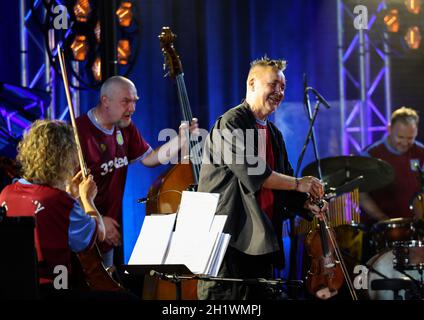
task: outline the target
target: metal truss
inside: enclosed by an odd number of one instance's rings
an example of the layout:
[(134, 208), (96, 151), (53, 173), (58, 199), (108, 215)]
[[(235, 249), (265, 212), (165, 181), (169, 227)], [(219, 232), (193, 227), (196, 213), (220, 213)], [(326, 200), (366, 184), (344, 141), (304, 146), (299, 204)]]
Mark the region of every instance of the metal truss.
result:
[[(377, 26), (377, 15), (386, 8), (386, 1), (372, 3), (363, 1), (368, 11), (368, 30), (355, 30), (354, 23), (355, 16), (353, 10), (358, 1), (337, 0), (338, 52), (340, 101), (341, 113), (341, 130), (342, 154), (356, 154), (378, 137), (386, 130), (391, 113), (390, 52), (387, 42), (388, 35), (384, 28)], [(380, 96), (376, 97), (376, 90), (380, 90)], [(348, 101), (348, 96), (354, 99)], [(352, 63), (353, 58), (358, 60)]]
[[(48, 106), (39, 105), (39, 104), (33, 106), (43, 108), (40, 118), (57, 119), (64, 119), (69, 111), (68, 106), (60, 108), (57, 107), (56, 100), (56, 87), (58, 79), (55, 70), (51, 64), (48, 52), (50, 51), (54, 58), (57, 54), (55, 35), (55, 29), (50, 29), (47, 36), (49, 40), (45, 41), (45, 35), (39, 29), (34, 27), (30, 20), (36, 14), (45, 18), (48, 11), (41, 0), (19, 0), (20, 12), (20, 42), (21, 52), (20, 56), (21, 66), (21, 86), (29, 89), (38, 88), (47, 92), (50, 96), (50, 102)], [(71, 92), (74, 106), (76, 110), (76, 114), (79, 114), (79, 95), (78, 91), (71, 88)], [(43, 57), (42, 62), (35, 66), (34, 59), (27, 59), (35, 56)], [(65, 34), (65, 39), (71, 34), (72, 24)], [(73, 76), (71, 80), (73, 85), (79, 84)], [(30, 74), (30, 70), (37, 70), (34, 76)], [(59, 0), (56, 4), (62, 4)], [(28, 46), (30, 40), (32, 45)], [(30, 61), (33, 65), (30, 66)]]

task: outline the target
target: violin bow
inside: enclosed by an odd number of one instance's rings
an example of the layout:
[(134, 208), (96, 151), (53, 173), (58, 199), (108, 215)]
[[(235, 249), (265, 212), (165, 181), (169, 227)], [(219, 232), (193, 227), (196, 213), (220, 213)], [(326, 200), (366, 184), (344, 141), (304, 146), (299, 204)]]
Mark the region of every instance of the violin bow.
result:
[[(351, 293), (352, 300), (358, 300), (352, 281), (349, 276), (348, 270), (347, 269), (343, 258), (339, 247), (337, 242), (333, 235), (330, 231), (330, 227), (327, 220), (326, 213), (325, 213), (321, 216), (323, 216), (323, 222), (328, 235), (331, 242), (335, 251), (337, 259), (339, 260), (343, 274), (349, 289), (350, 295)], [(322, 200), (320, 200), (317, 204), (321, 209), (322, 207)]]
[(78, 157), (83, 178), (85, 178), (88, 176), (88, 172), (86, 164), (84, 158), (80, 142), (77, 128), (75, 118), (73, 103), (71, 97), (66, 69), (64, 54), (58, 43), (57, 48), (57, 55), (59, 59), (60, 67), (66, 95), (70, 116), (77, 148)]

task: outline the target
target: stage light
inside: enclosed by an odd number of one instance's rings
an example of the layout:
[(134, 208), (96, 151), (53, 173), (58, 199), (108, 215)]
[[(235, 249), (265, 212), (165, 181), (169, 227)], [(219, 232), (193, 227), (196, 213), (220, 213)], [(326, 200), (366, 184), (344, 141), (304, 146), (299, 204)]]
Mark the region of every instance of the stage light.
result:
[(85, 35), (76, 35), (75, 39), (74, 40), (71, 45), (71, 49), (73, 53), (74, 59), (78, 61), (82, 61), (86, 59), (89, 49), (88, 43)]
[(390, 32), (395, 33), (399, 31), (399, 26), (398, 11), (397, 9), (393, 9), (389, 11), (389, 12), (384, 18), (384, 22), (387, 28), (388, 32)]
[(97, 21), (94, 31), (96, 41), (98, 42), (96, 43), (100, 43), (101, 39), (101, 30), (100, 21)]
[(416, 26), (412, 27), (410, 27), (407, 31), (405, 36), (404, 39), (406, 42), (409, 48), (414, 49), (418, 49), (420, 45), (421, 39), (421, 35), (418, 27)]
[(131, 49), (130, 45), (129, 40), (119, 40), (118, 45), (118, 63), (122, 65), (126, 65), (128, 63), (130, 55), (131, 55)]
[(132, 3), (127, 1), (123, 1), (117, 10), (116, 13), (119, 19), (119, 23), (122, 27), (126, 27), (130, 26), (133, 17), (132, 8)]
[(408, 11), (413, 14), (419, 14), (421, 5), (421, 1), (419, 0), (405, 0), (405, 4)]
[(91, 11), (91, 7), (89, 1), (90, 0), (78, 0), (73, 8), (76, 19), (79, 22), (87, 22), (88, 18), (90, 15)]
[(99, 82), (101, 81), (101, 58), (99, 57), (97, 57), (94, 62), (91, 69), (92, 69), (93, 76), (96, 81)]

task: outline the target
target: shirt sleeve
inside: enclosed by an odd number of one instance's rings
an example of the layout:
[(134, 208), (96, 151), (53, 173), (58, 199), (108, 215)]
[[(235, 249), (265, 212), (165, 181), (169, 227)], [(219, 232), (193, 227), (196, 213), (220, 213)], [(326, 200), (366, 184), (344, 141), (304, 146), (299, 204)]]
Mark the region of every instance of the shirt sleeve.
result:
[(75, 202), (74, 206), (71, 211), (70, 216), (70, 221), (68, 233), (69, 239), (69, 245), (72, 251), (76, 252), (80, 252), (92, 246), (97, 238), (97, 223), (95, 219), (84, 212), (84, 211), (78, 202)]
[(244, 129), (239, 124), (234, 121), (227, 121), (223, 120), (221, 124), (220, 128), (212, 131), (212, 138), (214, 145), (222, 145), (221, 151), (224, 163), (250, 192), (254, 193), (259, 190), (263, 183), (271, 175), (272, 170), (261, 157), (258, 156), (258, 151), (256, 143), (254, 143), (254, 129)]
[(135, 162), (141, 160), (153, 151), (151, 147), (144, 139), (135, 125), (132, 122), (128, 128), (129, 137), (128, 144), (128, 154), (129, 158), (128, 159), (130, 163)]

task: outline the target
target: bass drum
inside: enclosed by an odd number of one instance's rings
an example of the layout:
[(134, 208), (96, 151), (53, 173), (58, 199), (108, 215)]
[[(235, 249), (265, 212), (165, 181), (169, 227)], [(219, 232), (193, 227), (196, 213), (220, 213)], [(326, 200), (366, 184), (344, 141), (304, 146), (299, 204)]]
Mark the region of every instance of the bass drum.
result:
[[(368, 295), (370, 300), (408, 300), (412, 298), (413, 294), (413, 290), (416, 286), (417, 283), (421, 283), (421, 277), (418, 270), (405, 270), (401, 272), (395, 269), (394, 266), (395, 256), (392, 249), (387, 249), (387, 250), (376, 255), (369, 260), (367, 264), (368, 270)], [(395, 297), (395, 291), (397, 295)]]

